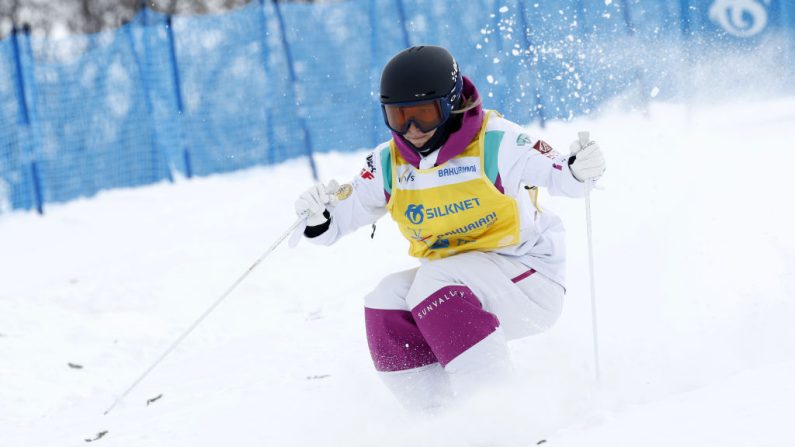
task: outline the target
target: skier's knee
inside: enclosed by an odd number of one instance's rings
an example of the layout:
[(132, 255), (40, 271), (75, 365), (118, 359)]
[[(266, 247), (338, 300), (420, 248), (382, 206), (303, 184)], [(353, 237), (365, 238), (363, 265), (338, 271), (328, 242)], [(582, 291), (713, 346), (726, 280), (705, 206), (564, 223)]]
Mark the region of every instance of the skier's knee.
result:
[(365, 307), (373, 309), (394, 309), (409, 310), (404, 300), (407, 294), (413, 278), (413, 272), (408, 271), (396, 273), (383, 278), (375, 288), (363, 298)]
[(526, 282), (519, 283), (520, 287), (532, 304), (532, 310), (526, 318), (531, 325), (530, 334), (545, 331), (552, 327), (562, 314), (565, 291), (563, 287), (551, 280), (539, 274), (531, 276), (532, 279)]
[(407, 370), (431, 364), (437, 361), (433, 353), (415, 323), (410, 312), (403, 310), (365, 308), (365, 322), (368, 345), (375, 366), (378, 371), (396, 371)]
[(423, 300), (412, 309), (412, 315), (419, 329), (436, 357), (443, 366), (447, 364), (459, 355), (479, 342), (495, 331), (499, 324), (497, 317), (483, 309), (479, 300), (468, 287), (460, 285), (453, 285), (441, 288)]

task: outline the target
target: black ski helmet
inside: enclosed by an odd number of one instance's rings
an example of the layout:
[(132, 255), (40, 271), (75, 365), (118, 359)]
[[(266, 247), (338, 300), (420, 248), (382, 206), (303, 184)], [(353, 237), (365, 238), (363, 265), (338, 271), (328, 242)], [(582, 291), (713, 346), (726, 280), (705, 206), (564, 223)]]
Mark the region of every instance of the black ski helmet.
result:
[(451, 53), (443, 47), (427, 45), (408, 48), (398, 53), (387, 63), (382, 72), (380, 87), (380, 100), (382, 104), (389, 104), (413, 102), (442, 98), (449, 104), (450, 110), (455, 108), (459, 102), (463, 86), (463, 82), (458, 65)]

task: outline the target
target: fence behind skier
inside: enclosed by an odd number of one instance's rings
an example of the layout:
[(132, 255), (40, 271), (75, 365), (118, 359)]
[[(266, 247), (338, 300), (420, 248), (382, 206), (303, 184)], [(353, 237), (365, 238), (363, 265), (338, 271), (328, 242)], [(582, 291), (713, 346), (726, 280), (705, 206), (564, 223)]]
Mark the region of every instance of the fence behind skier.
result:
[(143, 8), (130, 21), (113, 30), (58, 38), (30, 32), (20, 25), (0, 36), (0, 209), (44, 209), (45, 204), (92, 195), (103, 189), (142, 185), (187, 176), (224, 172), (333, 150), (346, 151), (370, 146), (387, 138), (377, 101), (379, 71), (391, 55), (410, 45), (429, 43), (449, 47), (462, 69), (480, 89), (486, 104), (523, 123), (565, 119), (596, 112), (609, 103), (641, 111), (650, 100), (680, 100), (719, 93), (744, 94), (750, 85), (771, 93), (795, 92), (795, 3), (782, 0), (682, 0), (674, 2), (631, 0), (506, 1), (356, 0), (312, 3), (256, 0), (234, 10), (212, 15), (172, 15)]

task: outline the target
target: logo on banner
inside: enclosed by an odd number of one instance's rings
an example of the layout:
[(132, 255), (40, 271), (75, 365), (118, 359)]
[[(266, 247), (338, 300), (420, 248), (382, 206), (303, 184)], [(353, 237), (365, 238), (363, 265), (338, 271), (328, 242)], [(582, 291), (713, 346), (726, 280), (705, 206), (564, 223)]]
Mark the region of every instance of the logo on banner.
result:
[(729, 34), (739, 37), (750, 37), (759, 33), (767, 26), (768, 18), (767, 6), (770, 6), (770, 0), (715, 0), (709, 8), (709, 18), (720, 26)]

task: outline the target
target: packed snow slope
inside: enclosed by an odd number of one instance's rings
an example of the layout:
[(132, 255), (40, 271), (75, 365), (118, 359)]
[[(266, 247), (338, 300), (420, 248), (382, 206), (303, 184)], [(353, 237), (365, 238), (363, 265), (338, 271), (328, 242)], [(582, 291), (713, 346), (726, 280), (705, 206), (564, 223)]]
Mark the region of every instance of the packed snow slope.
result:
[[(795, 163), (795, 97), (760, 102), (693, 109), (654, 103), (647, 115), (619, 113), (529, 130), (564, 151), (580, 130), (589, 130), (607, 154), (608, 170), (601, 189), (592, 194), (593, 224), (602, 381), (594, 381), (584, 201), (542, 195), (542, 208), (561, 215), (567, 227), (569, 289), (563, 316), (552, 331), (511, 344), (520, 384), (512, 388), (489, 390), (434, 416), (406, 414), (374, 375), (364, 335), (362, 298), (387, 273), (416, 266), (394, 224), (383, 218), (372, 240), (366, 227), (327, 249), (304, 243), (293, 249), (281, 246), (189, 337), (108, 416), (102, 413), (294, 220), (292, 200), (311, 183), (306, 161), (296, 160), (283, 165), (136, 189), (105, 192), (94, 198), (48, 208), (46, 216), (18, 212), (0, 216), (0, 447), (83, 446), (87, 438), (102, 446), (534, 446), (543, 439), (546, 446), (794, 446), (795, 384), (795, 217), (793, 167)], [(319, 169), (324, 179), (347, 180), (360, 171), (366, 152), (318, 156)]]

